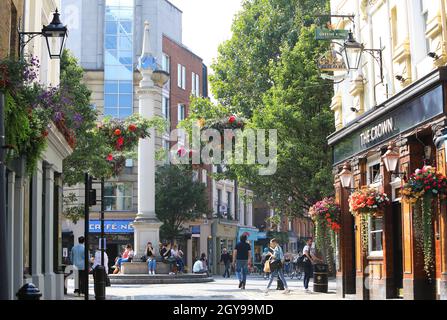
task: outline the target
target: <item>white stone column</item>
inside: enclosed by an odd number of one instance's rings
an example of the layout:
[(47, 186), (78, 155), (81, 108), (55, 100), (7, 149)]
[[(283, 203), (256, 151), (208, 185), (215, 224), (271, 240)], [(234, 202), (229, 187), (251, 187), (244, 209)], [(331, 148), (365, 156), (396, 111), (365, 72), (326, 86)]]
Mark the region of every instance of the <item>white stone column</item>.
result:
[(8, 183), (7, 188), (8, 192), (7, 203), (8, 204), (7, 211), (7, 241), (6, 239), (7, 247), (7, 254), (3, 257), (7, 260), (8, 288), (8, 295), (10, 300), (14, 300), (15, 293), (14, 292), (14, 278), (17, 271), (14, 265), (14, 260), (13, 258), (16, 253), (15, 251), (14, 232), (14, 226), (16, 222), (14, 215), (15, 210), (14, 205), (15, 177), (15, 172), (8, 172)]
[(45, 193), (45, 231), (44, 238), (45, 254), (44, 258), (45, 270), (44, 276), (45, 280), (45, 290), (44, 292), (46, 300), (55, 300), (56, 296), (56, 276), (54, 272), (54, 256), (53, 252), (54, 248), (54, 169), (52, 165), (46, 164), (45, 167), (45, 179), (44, 183)]
[(25, 178), (20, 177), (16, 179), (15, 190), (15, 200), (14, 205), (15, 209), (14, 228), (14, 242), (15, 246), (14, 250), (14, 254), (11, 256), (14, 261), (14, 266), (15, 270), (14, 275), (14, 291), (16, 294), (23, 284), (23, 275), (24, 265), (23, 261), (24, 249), (23, 251), (24, 243), (24, 198), (25, 182)]
[[(151, 138), (140, 140), (138, 152), (138, 213), (133, 224), (134, 232), (134, 243), (135, 255), (142, 255), (148, 241), (153, 243), (154, 247), (157, 247), (159, 242), (159, 231), (162, 223), (157, 219), (155, 209), (155, 130), (151, 129)], [(149, 23), (146, 21), (144, 32), (142, 56), (141, 54), (138, 68), (141, 73), (143, 78), (138, 89), (137, 94), (139, 98), (139, 112), (141, 116), (148, 119), (154, 116), (154, 110), (157, 106), (161, 108), (162, 99), (162, 95), (161, 91), (164, 84), (168, 80), (168, 76), (157, 71), (156, 61), (152, 53), (150, 46), (150, 36)]]
[(45, 292), (44, 279), (42, 272), (42, 263), (43, 259), (42, 254), (42, 196), (43, 189), (42, 174), (42, 161), (38, 161), (37, 168), (32, 181), (32, 209), (31, 207), (32, 223), (31, 229), (32, 237), (31, 256), (32, 280), (33, 284), (43, 293)]

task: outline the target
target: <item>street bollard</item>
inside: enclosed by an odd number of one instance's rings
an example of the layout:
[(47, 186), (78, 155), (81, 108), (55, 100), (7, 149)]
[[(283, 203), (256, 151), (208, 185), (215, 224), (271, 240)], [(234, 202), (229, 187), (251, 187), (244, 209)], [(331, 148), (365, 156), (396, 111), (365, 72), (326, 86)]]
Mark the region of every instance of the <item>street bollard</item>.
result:
[(314, 282), (313, 289), (314, 287), (314, 292), (324, 293), (328, 293), (328, 265), (326, 264), (315, 264), (314, 267)]
[(20, 300), (38, 300), (42, 297), (42, 293), (40, 291), (35, 285), (31, 283), (26, 284), (20, 288), (16, 295), (19, 301)]
[(106, 274), (105, 267), (103, 266), (97, 266), (93, 271), (94, 281), (94, 285), (95, 299), (98, 300), (105, 300), (106, 298)]

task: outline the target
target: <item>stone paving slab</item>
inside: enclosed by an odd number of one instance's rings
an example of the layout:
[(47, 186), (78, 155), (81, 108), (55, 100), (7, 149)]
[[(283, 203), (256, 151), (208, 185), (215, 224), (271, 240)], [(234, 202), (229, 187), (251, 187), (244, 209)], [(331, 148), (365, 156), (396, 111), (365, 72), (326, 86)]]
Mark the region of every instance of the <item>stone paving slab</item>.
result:
[[(342, 299), (336, 293), (336, 284), (334, 280), (330, 280), (329, 285), (329, 291), (327, 294), (323, 293), (305, 292), (303, 287), (302, 280), (294, 280), (287, 279), (291, 293), (286, 295), (280, 291), (274, 290), (276, 287), (276, 279), (272, 285), (271, 290), (267, 296), (263, 293), (268, 281), (260, 277), (249, 277), (247, 281), (246, 290), (242, 290), (238, 289), (238, 281), (236, 278), (224, 279), (219, 276), (214, 276), (214, 283), (184, 284), (116, 285), (106, 288), (107, 300), (337, 300)], [(83, 300), (83, 297), (79, 298), (70, 296), (74, 289), (72, 280), (69, 281), (68, 290), (69, 294), (65, 299), (72, 300)], [(94, 300), (93, 284), (91, 282), (90, 287), (90, 299)], [(308, 286), (311, 290), (313, 285), (312, 280)]]

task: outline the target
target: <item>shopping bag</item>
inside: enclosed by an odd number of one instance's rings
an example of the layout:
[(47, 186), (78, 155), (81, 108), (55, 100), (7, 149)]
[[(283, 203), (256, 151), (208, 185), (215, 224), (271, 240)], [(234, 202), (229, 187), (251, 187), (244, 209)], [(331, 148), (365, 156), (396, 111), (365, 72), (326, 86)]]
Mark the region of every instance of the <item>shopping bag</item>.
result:
[(264, 273), (268, 273), (272, 272), (270, 270), (270, 265), (269, 261), (266, 261), (264, 265), (264, 270), (263, 268)]

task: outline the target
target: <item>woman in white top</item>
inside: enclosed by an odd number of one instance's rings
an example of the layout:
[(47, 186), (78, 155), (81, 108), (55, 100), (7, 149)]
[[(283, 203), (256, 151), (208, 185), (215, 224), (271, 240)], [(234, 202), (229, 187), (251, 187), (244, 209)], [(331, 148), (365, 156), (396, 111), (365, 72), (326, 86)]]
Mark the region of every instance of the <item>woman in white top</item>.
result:
[(313, 264), (321, 260), (317, 258), (313, 253), (312, 255), (312, 242), (314, 241), (310, 237), (307, 241), (306, 245), (303, 249), (303, 253), (304, 257), (303, 261), (304, 265), (304, 287), (306, 292), (309, 291), (308, 286), (311, 275), (312, 277), (313, 269)]

